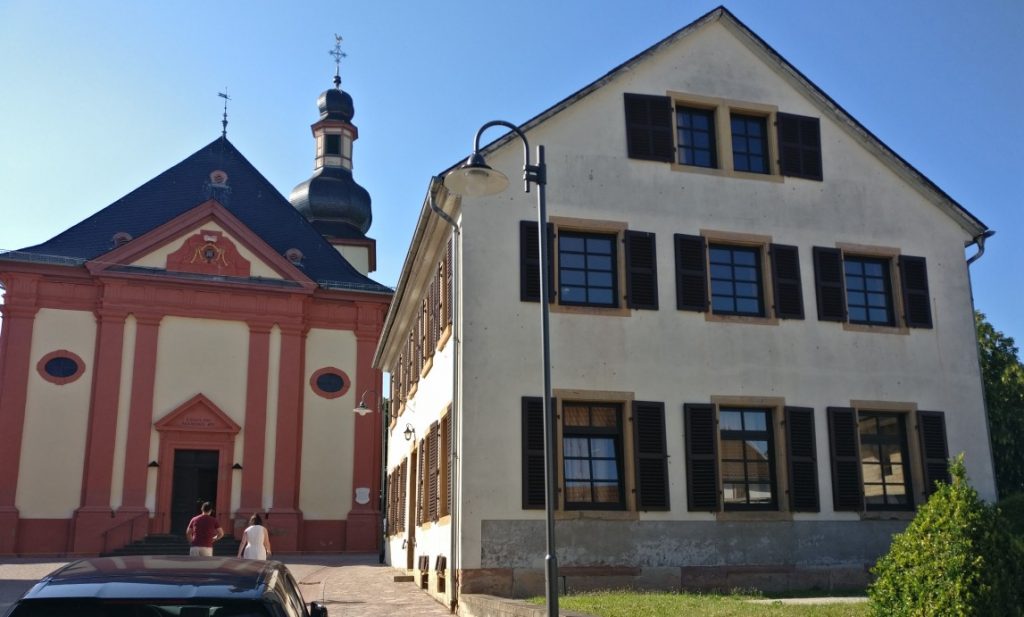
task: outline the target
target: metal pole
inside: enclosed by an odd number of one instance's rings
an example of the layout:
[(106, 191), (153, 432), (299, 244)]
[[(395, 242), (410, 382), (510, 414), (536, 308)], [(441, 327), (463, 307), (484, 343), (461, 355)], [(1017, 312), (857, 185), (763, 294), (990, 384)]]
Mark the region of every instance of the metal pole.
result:
[(546, 600), (548, 617), (559, 617), (558, 598), (558, 571), (557, 567), (554, 516), (557, 493), (556, 489), (555, 432), (554, 411), (552, 407), (549, 324), (549, 280), (548, 265), (550, 261), (547, 232), (546, 191), (546, 176), (544, 146), (539, 144), (536, 149), (539, 180), (537, 181), (538, 221), (538, 233), (540, 252), (540, 301), (542, 316), (541, 330), (544, 398), (542, 402), (543, 408), (545, 447), (544, 459), (546, 490), (545, 508), (546, 528), (546, 545), (545, 568)]

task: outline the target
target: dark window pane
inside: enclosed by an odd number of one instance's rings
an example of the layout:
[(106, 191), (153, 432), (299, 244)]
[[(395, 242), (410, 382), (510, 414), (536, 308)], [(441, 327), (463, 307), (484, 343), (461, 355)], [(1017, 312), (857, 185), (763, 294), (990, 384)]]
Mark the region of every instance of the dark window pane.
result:
[(563, 248), (563, 252), (560, 256), (559, 261), (559, 265), (564, 268), (579, 268), (581, 269), (586, 267), (586, 257), (584, 254), (574, 253), (567, 253)]
[(559, 301), (563, 304), (610, 306), (617, 306), (617, 292), (615, 244), (616, 236), (563, 231), (559, 235)]
[(53, 377), (62, 379), (70, 377), (76, 374), (79, 368), (78, 364), (73, 358), (62, 356), (52, 358), (45, 363), (44, 370), (47, 374)]
[(677, 120), (677, 133), (679, 154), (678, 159), (682, 164), (713, 168), (717, 167), (717, 159), (714, 120), (714, 112), (710, 110), (704, 110), (679, 106), (676, 110)]
[(344, 382), (341, 375), (334, 373), (326, 373), (319, 376), (316, 381), (317, 387), (324, 392), (333, 393), (340, 392), (344, 387)]
[(581, 287), (586, 285), (586, 271), (567, 270), (562, 270), (561, 279), (561, 284), (568, 286), (579, 286)]
[(713, 313), (718, 313), (727, 314), (736, 312), (736, 304), (734, 299), (730, 297), (713, 296), (711, 304)]
[[(893, 325), (892, 295), (888, 269), (888, 261), (880, 259), (866, 258), (844, 255), (845, 282), (847, 289), (847, 300), (848, 316), (851, 323), (861, 323), (883, 325)], [(863, 290), (870, 290), (867, 294)]]
[(711, 307), (713, 313), (761, 316), (764, 314), (760, 265), (760, 250), (755, 248), (735, 247), (720, 245), (709, 245), (709, 252), (712, 298)]
[(731, 122), (733, 149), (733, 165), (735, 170), (758, 173), (768, 173), (768, 168), (766, 162), (768, 158), (767, 142), (762, 138), (765, 132), (765, 118), (733, 114)]

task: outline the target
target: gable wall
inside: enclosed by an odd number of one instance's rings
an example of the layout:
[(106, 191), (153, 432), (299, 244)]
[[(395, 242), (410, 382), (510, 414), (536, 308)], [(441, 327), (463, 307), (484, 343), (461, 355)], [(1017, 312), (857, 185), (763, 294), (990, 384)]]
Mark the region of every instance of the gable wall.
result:
[[(864, 400), (916, 403), (919, 408), (945, 410), (950, 452), (966, 451), (968, 466), (982, 496), (994, 498), (963, 248), (967, 233), (902, 179), (716, 23), (647, 59), (530, 132), (531, 147), (547, 146), (549, 216), (622, 222), (631, 229), (656, 232), (660, 311), (629, 311), (627, 317), (551, 312), (552, 385), (556, 389), (631, 392), (636, 400), (665, 401), (672, 511), (640, 514), (642, 520), (706, 520), (708, 515), (686, 512), (682, 402), (706, 402), (715, 395), (783, 397), (786, 404), (815, 407), (822, 513), (815, 518), (845, 520), (850, 515), (832, 512), (825, 407)], [(521, 144), (515, 140), (487, 160), (513, 180), (501, 196), (463, 201), (464, 235), (465, 400), (463, 457), (465, 493), (463, 567), (473, 568), (486, 550), (476, 543), (477, 523), (494, 519), (539, 519), (543, 512), (521, 510), (520, 397), (541, 395), (539, 305), (519, 301), (518, 221), (536, 220), (535, 193), (524, 194), (516, 179), (522, 163)], [(821, 118), (824, 182), (788, 178), (781, 183), (671, 170), (667, 164), (626, 159), (623, 92), (665, 95), (668, 90), (779, 106), (778, 110)], [(768, 235), (774, 242), (799, 246), (805, 318), (766, 325), (708, 322), (703, 314), (676, 311), (672, 233), (698, 234), (702, 229)], [(817, 318), (811, 246), (835, 247), (836, 242), (888, 247), (927, 259), (934, 328), (900, 334), (852, 332)]]
[(231, 240), (241, 256), (251, 263), (250, 276), (280, 280), (284, 278), (241, 242), (222, 227), (213, 221), (206, 221), (201, 225), (186, 232), (155, 250), (132, 262), (132, 266), (166, 269), (167, 263), (167, 256), (180, 248), (186, 239), (203, 230), (219, 231), (227, 238)]

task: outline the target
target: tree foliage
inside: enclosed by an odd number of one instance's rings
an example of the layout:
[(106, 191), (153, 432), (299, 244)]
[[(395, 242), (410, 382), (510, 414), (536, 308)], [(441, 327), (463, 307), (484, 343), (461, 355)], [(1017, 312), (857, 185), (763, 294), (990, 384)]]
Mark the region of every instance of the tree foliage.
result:
[(1024, 603), (1024, 552), (1007, 529), (998, 508), (983, 501), (968, 483), (962, 453), (951, 463), (950, 470), (952, 484), (941, 484), (904, 532), (896, 535), (888, 553), (880, 559), (872, 571), (877, 577), (869, 589), (872, 614), (878, 617), (943, 616), (954, 617), (1021, 617)]
[(996, 330), (986, 319), (984, 314), (976, 311), (975, 318), (981, 368), (988, 411), (996, 480), (1000, 496), (1005, 497), (1024, 492), (1024, 366), (1021, 362), (1013, 339)]

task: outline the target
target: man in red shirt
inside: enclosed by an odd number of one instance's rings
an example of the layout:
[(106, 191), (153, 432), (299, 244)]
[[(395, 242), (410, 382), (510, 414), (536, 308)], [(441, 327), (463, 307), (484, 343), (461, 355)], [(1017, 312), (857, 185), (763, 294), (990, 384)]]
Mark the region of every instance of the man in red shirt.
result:
[(213, 556), (213, 543), (224, 536), (223, 530), (215, 517), (211, 516), (212, 506), (209, 502), (204, 502), (201, 507), (201, 513), (191, 519), (186, 531), (186, 537), (191, 545), (190, 556)]

